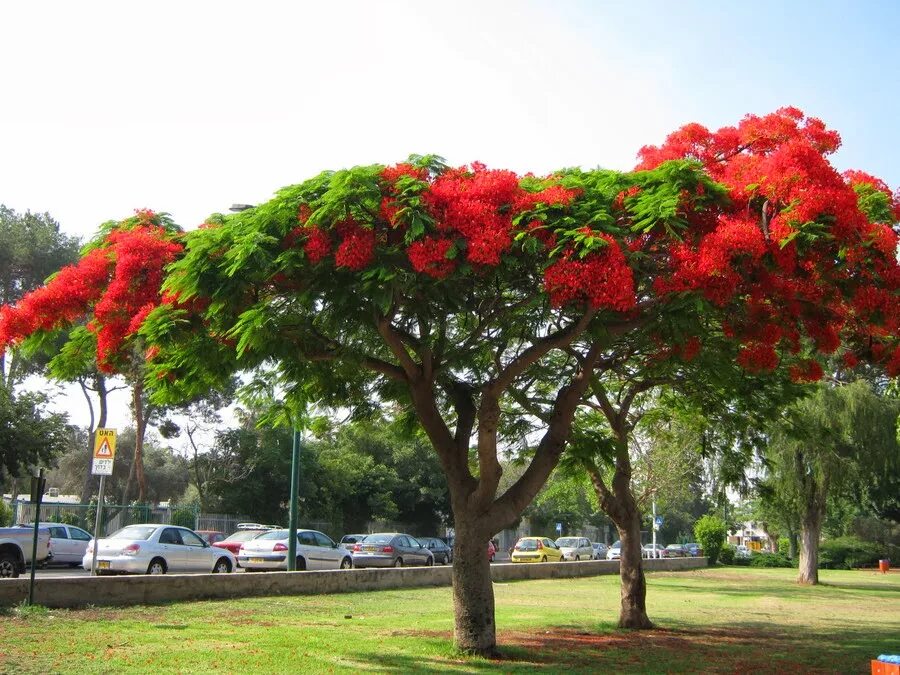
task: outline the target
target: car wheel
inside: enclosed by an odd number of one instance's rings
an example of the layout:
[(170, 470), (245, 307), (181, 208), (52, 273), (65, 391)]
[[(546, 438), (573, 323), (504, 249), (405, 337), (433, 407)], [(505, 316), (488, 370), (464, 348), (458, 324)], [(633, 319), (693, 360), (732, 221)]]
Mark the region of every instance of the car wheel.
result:
[(452, 553), (448, 553), (447, 556), (447, 564), (452, 564), (453, 560), (453, 558)]
[(17, 560), (11, 553), (0, 553), (0, 578), (17, 578), (19, 575)]
[(343, 558), (340, 565), (340, 569), (352, 569), (353, 565), (352, 563), (352, 559), (350, 557), (346, 557), (344, 558)]
[(547, 556), (543, 556), (540, 561), (540, 562), (544, 563), (548, 561)]
[(306, 571), (306, 560), (302, 557), (298, 556), (296, 560), (296, 571)]
[(425, 565), (428, 566), (432, 566), (434, 565), (434, 561), (433, 557), (427, 557)]
[(492, 554), (489, 558), (489, 562), (493, 563), (495, 559), (495, 556), (493, 555)]
[(394, 563), (393, 567), (403, 567), (404, 563), (402, 558), (397, 558)]
[(229, 573), (233, 570), (230, 562), (227, 558), (220, 558), (216, 563), (211, 573)]
[(147, 574), (152, 575), (166, 574), (167, 570), (166, 564), (164, 560), (160, 558), (154, 558), (150, 563), (147, 570)]
[(73, 569), (77, 569), (81, 567), (81, 564), (79, 563), (69, 563), (69, 567)]
[(578, 562), (579, 560), (580, 562), (580, 556), (576, 555), (574, 559), (574, 561)]

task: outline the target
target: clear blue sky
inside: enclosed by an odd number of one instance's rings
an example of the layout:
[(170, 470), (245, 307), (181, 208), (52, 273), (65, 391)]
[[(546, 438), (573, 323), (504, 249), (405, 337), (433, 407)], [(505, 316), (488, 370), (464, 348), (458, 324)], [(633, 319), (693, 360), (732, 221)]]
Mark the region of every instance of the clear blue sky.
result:
[[(410, 152), (442, 154), (455, 164), (481, 160), (493, 166), (540, 173), (567, 166), (630, 168), (641, 145), (661, 142), (667, 133), (690, 120), (714, 127), (736, 123), (746, 112), (762, 113), (793, 104), (841, 132), (845, 146), (834, 160), (840, 168), (861, 168), (900, 187), (900, 76), (900, 0), (877, 2), (714, 1), (700, 2), (420, 2), (264, 2), (209, 0), (143, 2), (51, 0), (0, 4), (0, 202), (17, 210), (50, 211), (67, 232), (89, 237), (101, 221), (126, 217), (138, 206), (169, 212), (187, 229), (235, 202), (258, 203), (281, 186), (301, 181), (325, 168), (403, 160)], [(84, 405), (71, 409), (77, 422)]]

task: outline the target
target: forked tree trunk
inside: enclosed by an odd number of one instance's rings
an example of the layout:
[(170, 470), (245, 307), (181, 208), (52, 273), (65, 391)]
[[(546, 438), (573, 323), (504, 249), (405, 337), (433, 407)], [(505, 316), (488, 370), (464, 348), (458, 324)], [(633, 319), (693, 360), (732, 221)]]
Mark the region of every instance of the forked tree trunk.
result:
[(108, 393), (106, 389), (106, 382), (104, 376), (98, 375), (95, 380), (96, 390), (99, 401), (99, 414), (95, 428), (94, 423), (94, 413), (87, 387), (82, 384), (82, 389), (88, 404), (91, 416), (87, 444), (87, 470), (81, 493), (80, 501), (84, 504), (89, 503), (94, 486), (100, 483), (91, 473), (93, 461), (94, 434), (97, 428), (102, 428), (106, 426), (108, 410)]
[(455, 620), (454, 636), (457, 647), (462, 651), (490, 658), (497, 656), (496, 641), (495, 606), (489, 561), (486, 554), (488, 535), (483, 533), (481, 529), (468, 523), (456, 514), (452, 577)]
[(818, 584), (818, 555), (822, 516), (814, 509), (809, 510), (801, 525), (801, 541), (799, 563), (798, 583), (812, 585)]
[(134, 460), (133, 466), (138, 488), (138, 503), (143, 504), (146, 499), (146, 481), (144, 472), (143, 457), (143, 445), (146, 425), (145, 412), (143, 402), (143, 386), (140, 380), (137, 380), (133, 387), (133, 400), (136, 429)]

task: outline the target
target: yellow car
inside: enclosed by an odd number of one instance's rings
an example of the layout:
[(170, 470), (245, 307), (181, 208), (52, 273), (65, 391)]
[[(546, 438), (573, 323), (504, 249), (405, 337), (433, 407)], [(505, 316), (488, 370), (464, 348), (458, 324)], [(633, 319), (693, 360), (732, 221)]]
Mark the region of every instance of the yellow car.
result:
[(524, 537), (517, 542), (511, 556), (511, 562), (516, 563), (539, 562), (560, 562), (564, 560), (564, 556), (553, 540), (543, 537)]

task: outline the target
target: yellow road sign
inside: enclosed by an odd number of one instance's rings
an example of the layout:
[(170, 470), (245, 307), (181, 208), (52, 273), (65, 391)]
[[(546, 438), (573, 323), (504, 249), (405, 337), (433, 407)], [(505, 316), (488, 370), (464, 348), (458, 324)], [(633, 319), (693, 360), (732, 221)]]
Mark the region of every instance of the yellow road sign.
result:
[(92, 471), (92, 475), (112, 475), (113, 466), (116, 448), (116, 433), (115, 429), (100, 428), (96, 432), (93, 456)]

